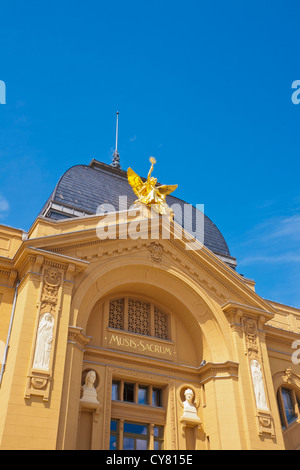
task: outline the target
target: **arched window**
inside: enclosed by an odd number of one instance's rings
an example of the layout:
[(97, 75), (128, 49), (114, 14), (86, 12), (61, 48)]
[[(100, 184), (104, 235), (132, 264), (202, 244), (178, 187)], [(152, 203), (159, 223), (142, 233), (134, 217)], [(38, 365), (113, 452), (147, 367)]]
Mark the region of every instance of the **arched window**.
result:
[(147, 302), (143, 300), (130, 297), (124, 297), (111, 300), (109, 306), (109, 327), (143, 335), (151, 336), (162, 339), (167, 340), (169, 339), (169, 334), (168, 315), (151, 302)]
[(279, 409), (282, 427), (286, 428), (292, 424), (296, 420), (300, 423), (300, 393), (296, 393), (295, 389), (284, 387), (279, 387), (277, 394), (277, 398)]

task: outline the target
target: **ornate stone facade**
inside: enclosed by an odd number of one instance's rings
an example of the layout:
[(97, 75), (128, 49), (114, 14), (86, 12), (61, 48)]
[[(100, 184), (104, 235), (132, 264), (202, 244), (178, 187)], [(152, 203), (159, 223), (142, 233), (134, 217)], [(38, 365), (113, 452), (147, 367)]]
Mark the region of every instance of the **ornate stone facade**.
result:
[[(55, 220), (43, 217), (37, 219), (25, 238), (19, 230), (0, 227), (0, 236), (12, 240), (0, 262), (0, 341), (4, 343), (0, 388), (0, 449), (7, 449), (123, 449), (130, 445), (169, 450), (248, 449), (295, 449), (300, 447), (299, 432), (300, 377), (299, 364), (293, 361), (293, 345), (300, 339), (300, 310), (266, 301), (256, 294), (252, 284), (205, 246), (187, 251), (186, 246), (191, 240), (187, 234), (181, 239), (174, 235), (180, 232), (175, 220), (171, 225), (169, 238), (156, 240), (146, 237), (146, 227), (140, 239), (99, 239), (96, 228), (106, 223), (102, 214)], [(142, 219), (125, 210), (116, 217), (117, 234), (127, 224)], [(289, 400), (292, 407), (290, 414), (286, 415), (285, 400)], [(161, 228), (164, 219), (157, 218)], [(144, 426), (139, 435), (138, 426)], [(136, 425), (135, 432), (129, 426)]]

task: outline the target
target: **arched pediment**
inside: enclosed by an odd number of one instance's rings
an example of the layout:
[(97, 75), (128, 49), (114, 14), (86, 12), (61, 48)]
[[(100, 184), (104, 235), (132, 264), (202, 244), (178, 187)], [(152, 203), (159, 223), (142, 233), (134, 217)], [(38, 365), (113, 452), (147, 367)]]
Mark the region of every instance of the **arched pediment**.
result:
[(300, 388), (300, 376), (296, 374), (289, 368), (286, 368), (288, 369), (278, 371), (277, 373), (273, 375), (273, 382), (275, 391), (276, 393), (280, 386), (288, 386), (288, 387), (297, 389), (299, 392)]
[(99, 263), (94, 265), (86, 278), (80, 285), (77, 290), (72, 303), (72, 310), (74, 315), (73, 324), (86, 330), (90, 315), (96, 303), (110, 296), (117, 296), (125, 293), (137, 296), (143, 296), (164, 307), (176, 317), (185, 327), (191, 339), (195, 344), (202, 342), (203, 356), (206, 361), (221, 362), (232, 358), (231, 345), (228, 341), (227, 329), (229, 328), (221, 309), (194, 280), (181, 271), (151, 264), (123, 257), (123, 258), (113, 260), (108, 264)]

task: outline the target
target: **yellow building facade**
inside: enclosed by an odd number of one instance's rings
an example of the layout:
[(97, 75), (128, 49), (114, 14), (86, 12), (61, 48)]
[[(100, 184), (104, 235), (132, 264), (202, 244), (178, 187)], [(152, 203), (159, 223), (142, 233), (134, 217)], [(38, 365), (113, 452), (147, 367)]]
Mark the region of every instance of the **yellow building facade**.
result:
[[(1, 362), (0, 405), (0, 449), (82, 450), (86, 449), (111, 450), (221, 450), (225, 449), (260, 450), (300, 449), (300, 352), (300, 310), (261, 298), (255, 291), (254, 282), (244, 278), (235, 269), (236, 261), (225, 248), (222, 236), (210, 221), (206, 219), (208, 237), (203, 244), (177, 222), (151, 212), (146, 206), (138, 210), (127, 207), (104, 213), (92, 207), (93, 184), (101, 189), (97, 204), (109, 203), (128, 186), (125, 171), (93, 160), (90, 165), (74, 167), (63, 176), (28, 233), (0, 225), (0, 353)], [(84, 197), (82, 186), (89, 189)]]

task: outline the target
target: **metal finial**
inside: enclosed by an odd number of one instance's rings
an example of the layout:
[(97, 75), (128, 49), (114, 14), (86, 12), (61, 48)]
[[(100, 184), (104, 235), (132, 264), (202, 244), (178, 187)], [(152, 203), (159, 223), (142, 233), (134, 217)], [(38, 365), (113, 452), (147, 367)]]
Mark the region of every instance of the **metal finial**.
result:
[(113, 154), (113, 160), (111, 166), (115, 167), (116, 168), (121, 168), (120, 163), (120, 157), (118, 151), (118, 117), (119, 113), (117, 110), (116, 116), (117, 114), (116, 123), (116, 143), (115, 150)]
[(116, 116), (117, 114), (116, 123), (116, 145), (115, 149), (117, 152), (118, 142), (118, 117), (119, 113), (117, 110)]

